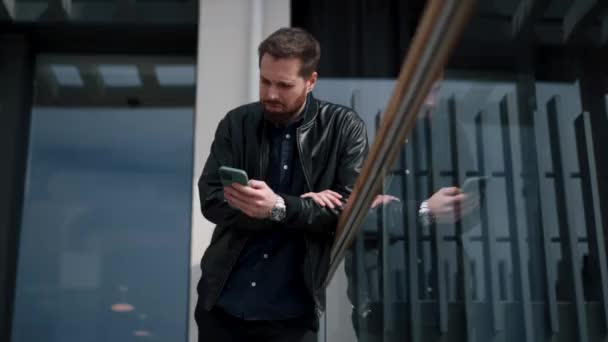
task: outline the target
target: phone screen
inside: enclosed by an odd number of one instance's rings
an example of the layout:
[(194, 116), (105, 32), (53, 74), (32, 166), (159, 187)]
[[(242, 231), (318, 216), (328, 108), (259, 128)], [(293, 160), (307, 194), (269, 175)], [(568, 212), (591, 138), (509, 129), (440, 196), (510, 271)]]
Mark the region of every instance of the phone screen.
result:
[(224, 186), (229, 186), (233, 184), (233, 183), (237, 183), (246, 186), (248, 185), (248, 177), (246, 171), (239, 169), (223, 166), (219, 170), (221, 181)]
[(490, 178), (486, 176), (481, 176), (483, 177), (471, 177), (466, 179), (461, 188), (462, 191), (466, 193), (478, 193), (482, 190), (481, 185), (485, 187), (490, 179)]

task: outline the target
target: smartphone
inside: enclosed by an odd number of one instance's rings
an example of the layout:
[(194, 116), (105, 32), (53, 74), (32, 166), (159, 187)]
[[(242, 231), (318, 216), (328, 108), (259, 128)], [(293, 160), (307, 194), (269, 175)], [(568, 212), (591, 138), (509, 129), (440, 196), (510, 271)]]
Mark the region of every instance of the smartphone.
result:
[(479, 193), (481, 189), (480, 186), (482, 183), (485, 187), (490, 180), (491, 179), (487, 176), (483, 176), (479, 177), (471, 177), (466, 179), (461, 188), (464, 193)]
[(245, 170), (238, 169), (225, 166), (221, 166), (219, 170), (221, 181), (224, 186), (229, 186), (233, 184), (233, 183), (237, 183), (246, 186), (248, 185), (248, 176)]

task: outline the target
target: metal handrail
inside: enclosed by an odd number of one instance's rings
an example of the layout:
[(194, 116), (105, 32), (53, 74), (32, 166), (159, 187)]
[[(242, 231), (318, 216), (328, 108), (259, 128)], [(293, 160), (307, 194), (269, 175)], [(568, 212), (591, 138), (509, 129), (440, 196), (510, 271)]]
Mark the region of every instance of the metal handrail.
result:
[(347, 249), (351, 244), (368, 212), (374, 197), (379, 193), (385, 170), (393, 164), (405, 140), (410, 134), (417, 121), (417, 116), (434, 81), (441, 73), (467, 24), (474, 8), (475, 0), (429, 0), (402, 67), (398, 80), (377, 134), (380, 139), (376, 139), (339, 221), (336, 232), (336, 240), (332, 250), (331, 261), (328, 275), (324, 287), (328, 286)]

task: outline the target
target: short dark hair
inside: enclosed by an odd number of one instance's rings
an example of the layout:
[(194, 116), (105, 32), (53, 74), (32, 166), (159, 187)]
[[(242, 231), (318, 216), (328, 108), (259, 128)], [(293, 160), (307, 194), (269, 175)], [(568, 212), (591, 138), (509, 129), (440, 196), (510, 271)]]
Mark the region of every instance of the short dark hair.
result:
[(261, 61), (264, 54), (268, 54), (277, 59), (286, 58), (297, 58), (301, 60), (302, 64), (300, 71), (300, 75), (306, 78), (310, 77), (317, 69), (319, 63), (321, 51), (319, 42), (308, 32), (300, 28), (281, 28), (273, 33), (263, 41), (260, 44), (258, 48), (259, 63), (261, 66)]

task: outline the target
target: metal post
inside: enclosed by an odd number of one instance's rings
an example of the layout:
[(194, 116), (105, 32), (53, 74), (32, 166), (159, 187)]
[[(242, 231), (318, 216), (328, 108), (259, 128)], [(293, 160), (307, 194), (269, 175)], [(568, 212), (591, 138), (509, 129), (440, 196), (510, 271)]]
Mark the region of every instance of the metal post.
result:
[[(431, 247), (434, 271), (432, 276), (436, 291), (439, 331), (443, 334), (448, 332), (448, 303), (445, 274), (442, 271), (442, 264), (441, 262), (444, 258), (441, 247), (443, 233), (437, 230), (437, 226), (433, 224), (431, 228), (431, 237), (432, 245)], [(436, 190), (436, 183), (434, 179), (433, 164), (433, 153), (432, 130), (430, 117), (426, 117), (423, 122), (424, 124), (424, 135), (426, 144), (425, 157), (428, 171), (427, 180), (427, 185), (428, 193), (431, 194)]]
[(568, 222), (565, 188), (566, 177), (563, 171), (560, 143), (560, 136), (557, 118), (558, 118), (560, 105), (558, 96), (554, 96), (547, 104), (547, 115), (549, 130), (551, 154), (553, 167), (553, 172), (555, 176), (554, 183), (556, 198), (556, 204), (561, 243), (565, 265), (571, 272), (573, 284), (572, 288), (576, 314), (576, 318), (578, 329), (578, 341), (583, 342), (588, 342), (588, 332), (583, 290), (580, 270), (578, 264), (578, 255), (576, 234), (574, 230)]
[[(420, 315), (420, 305), (418, 297), (419, 288), (418, 269), (418, 232), (420, 228), (417, 218), (417, 208), (405, 205), (408, 201), (404, 201), (404, 207), (403, 213), (406, 217), (404, 219), (406, 229), (407, 243), (407, 263), (409, 274), (408, 280), (409, 280), (408, 293), (410, 302), (409, 305), (410, 337), (412, 342), (417, 342), (421, 340), (420, 333), (421, 335), (420, 326), (421, 322)], [(404, 195), (406, 195), (416, 188), (416, 184), (415, 177), (406, 177), (407, 182), (404, 182), (403, 188)], [(408, 164), (413, 165), (409, 162), (413, 159), (415, 152), (415, 147), (410, 144), (405, 145), (407, 150), (405, 167), (408, 168)], [(409, 200), (408, 196), (403, 197)], [(417, 198), (416, 193), (413, 198)], [(414, 164), (415, 169), (417, 164)]]
[(508, 103), (508, 98), (504, 97), (500, 104), (500, 117), (504, 164), (508, 218), (509, 222), (511, 241), (511, 248), (513, 261), (515, 290), (514, 297), (518, 294), (521, 301), (522, 308), (524, 332), (524, 341), (533, 342), (532, 314), (529, 275), (527, 260), (523, 252), (523, 248), (525, 245), (525, 239), (524, 235), (517, 224), (516, 215), (515, 198), (514, 175), (511, 146), (510, 127), (509, 121), (510, 113)]
[[(538, 227), (542, 244), (542, 260), (541, 265), (544, 270), (545, 299), (547, 303), (549, 331), (553, 336), (560, 332), (557, 304), (557, 299), (554, 281), (557, 279), (552, 267), (550, 267), (550, 262), (555, 260), (555, 257), (551, 251), (551, 245), (552, 243), (549, 229), (544, 225), (544, 213), (540, 201), (541, 185), (538, 180), (543, 176), (543, 172), (538, 166), (536, 162), (534, 165), (536, 173), (536, 178), (532, 172), (527, 179), (530, 183), (527, 194), (530, 197), (534, 196), (535, 201), (528, 199), (528, 227)], [(540, 157), (536, 145), (535, 139), (529, 139), (528, 149), (533, 148), (534, 156), (537, 161)], [(532, 128), (534, 125), (534, 117), (538, 116), (540, 112), (534, 112), (534, 115), (530, 123)]]
[[(466, 329), (467, 341), (471, 342), (476, 341), (473, 314), (471, 290), (472, 285), (471, 280), (471, 271), (469, 267), (470, 262), (465, 250), (464, 240), (462, 228), (462, 224), (460, 221), (455, 223), (455, 232), (460, 245), (458, 249), (458, 262), (459, 272), (462, 276), (462, 293), (465, 309)], [(451, 150), (450, 151), (454, 184), (458, 184), (460, 181), (458, 144), (456, 114), (456, 102), (455, 97), (451, 97), (448, 102), (449, 137)]]
[[(495, 230), (491, 227), (489, 223), (487, 202), (485, 194), (486, 190), (485, 183), (480, 183), (479, 197), (481, 227), (483, 234), (483, 242), (485, 277), (487, 293), (486, 297), (490, 305), (491, 319), (494, 335), (504, 329), (504, 321), (503, 312), (500, 307), (497, 271), (496, 242)], [(484, 176), (487, 174), (484, 155), (483, 126), (482, 120), (485, 113), (481, 111), (475, 119), (476, 145), (477, 150), (478, 170), (479, 175)]]
[(575, 121), (578, 154), (580, 169), (582, 176), (583, 206), (585, 213), (585, 218), (590, 251), (593, 267), (593, 272), (599, 274), (599, 289), (601, 307), (603, 312), (603, 322), (604, 336), (606, 336), (608, 329), (608, 275), (605, 245), (605, 239), (600, 208), (600, 204), (597, 168), (593, 145), (593, 139), (591, 125), (591, 118), (589, 112), (583, 112)]

